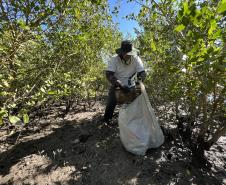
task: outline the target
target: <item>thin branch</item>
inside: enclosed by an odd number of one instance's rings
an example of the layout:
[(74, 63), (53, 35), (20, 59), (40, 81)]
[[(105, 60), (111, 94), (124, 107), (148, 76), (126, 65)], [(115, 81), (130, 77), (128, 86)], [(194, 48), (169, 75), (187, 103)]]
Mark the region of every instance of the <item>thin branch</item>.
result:
[[(134, 2), (148, 9), (149, 10), (151, 10), (151, 8), (146, 5), (142, 3), (137, 0), (134, 0)], [(155, 13), (159, 15), (164, 16), (164, 15), (160, 13), (155, 11), (154, 13)], [(152, 10), (152, 12), (153, 12), (153, 11)]]

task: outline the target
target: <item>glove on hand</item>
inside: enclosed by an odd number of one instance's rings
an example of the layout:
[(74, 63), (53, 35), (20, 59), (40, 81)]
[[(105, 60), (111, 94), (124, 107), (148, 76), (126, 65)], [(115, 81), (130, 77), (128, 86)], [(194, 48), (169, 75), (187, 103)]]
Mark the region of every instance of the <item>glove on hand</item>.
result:
[(130, 88), (128, 86), (121, 84), (123, 83), (119, 80), (117, 80), (115, 84), (116, 84), (116, 87), (119, 87), (122, 91), (124, 93), (129, 93), (130, 92)]
[(138, 80), (143, 82), (145, 80), (146, 76), (146, 72), (144, 71), (140, 71), (142, 72), (138, 73)]
[(130, 88), (128, 86), (124, 85), (120, 87), (122, 88), (121, 89), (123, 93), (129, 93), (130, 92)]

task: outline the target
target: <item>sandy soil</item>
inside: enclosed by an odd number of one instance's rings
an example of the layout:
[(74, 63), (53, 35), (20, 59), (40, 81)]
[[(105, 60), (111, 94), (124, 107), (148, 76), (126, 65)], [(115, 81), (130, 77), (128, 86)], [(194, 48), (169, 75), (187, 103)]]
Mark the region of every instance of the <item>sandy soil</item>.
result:
[(150, 149), (145, 156), (136, 156), (127, 152), (121, 143), (119, 136), (119, 131), (117, 123), (117, 115), (114, 121), (115, 125), (111, 127), (106, 126), (102, 123), (101, 119), (104, 107), (100, 104), (96, 104), (93, 110), (85, 112), (71, 111), (64, 119), (57, 116), (60, 110), (56, 108), (50, 110), (46, 116), (37, 120), (26, 129), (22, 131), (18, 140), (18, 132), (11, 136), (5, 137), (6, 131), (2, 129), (0, 133), (0, 184), (13, 184), (17, 185), (24, 184), (31, 185), (35, 184), (42, 185), (66, 185), (70, 184), (83, 185), (149, 185), (175, 185), (219, 185), (226, 184), (226, 137), (221, 137), (206, 155), (212, 165), (211, 169), (198, 169), (192, 166), (190, 154), (187, 148), (183, 146), (179, 139), (167, 137), (163, 145), (157, 149)]

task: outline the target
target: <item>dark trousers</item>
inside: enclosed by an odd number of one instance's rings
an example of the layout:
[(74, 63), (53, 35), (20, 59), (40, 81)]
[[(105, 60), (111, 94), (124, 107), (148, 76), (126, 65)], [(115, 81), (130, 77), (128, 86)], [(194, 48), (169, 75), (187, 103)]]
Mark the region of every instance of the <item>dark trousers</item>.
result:
[(107, 103), (104, 116), (104, 121), (108, 122), (109, 121), (112, 119), (113, 115), (117, 102), (116, 103), (115, 89), (112, 85), (109, 90), (108, 95)]

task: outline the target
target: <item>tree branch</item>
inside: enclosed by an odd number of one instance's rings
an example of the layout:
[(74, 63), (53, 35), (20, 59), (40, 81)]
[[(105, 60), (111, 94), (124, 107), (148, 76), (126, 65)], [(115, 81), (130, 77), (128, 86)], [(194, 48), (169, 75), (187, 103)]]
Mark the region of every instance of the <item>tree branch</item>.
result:
[(211, 146), (215, 143), (216, 143), (218, 139), (222, 136), (226, 134), (226, 125), (225, 123), (223, 127), (222, 127), (214, 133), (212, 139), (208, 140), (207, 142), (209, 146)]
[[(137, 0), (134, 0), (134, 2), (148, 9), (149, 10), (151, 10), (151, 8), (146, 5), (145, 5)], [(160, 13), (155, 11), (156, 12), (153, 12), (157, 14), (162, 16), (164, 15)]]

